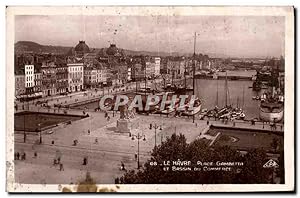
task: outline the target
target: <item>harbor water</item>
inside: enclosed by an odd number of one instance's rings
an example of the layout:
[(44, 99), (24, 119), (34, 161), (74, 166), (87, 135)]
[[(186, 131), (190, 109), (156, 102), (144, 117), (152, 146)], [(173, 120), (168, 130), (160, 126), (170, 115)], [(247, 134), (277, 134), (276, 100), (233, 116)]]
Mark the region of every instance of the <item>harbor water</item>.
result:
[[(239, 107), (243, 109), (246, 115), (246, 119), (259, 118), (259, 107), (260, 101), (251, 99), (254, 96), (261, 96), (264, 90), (257, 92), (252, 90), (252, 81), (238, 80), (228, 80), (228, 86), (227, 105), (231, 104), (234, 107)], [(195, 95), (201, 99), (202, 103), (202, 109), (208, 109), (208, 110), (212, 109), (216, 106), (220, 107), (220, 108), (225, 106), (226, 97), (225, 93), (225, 80), (201, 79), (195, 79)], [(86, 108), (91, 110), (99, 107), (99, 102), (91, 102), (81, 105), (75, 106), (72, 108), (80, 109), (84, 110)], [(192, 86), (192, 80), (190, 79), (186, 81), (189, 86)], [(193, 94), (191, 92), (187, 94)], [(244, 94), (242, 93), (244, 89)]]
[[(227, 83), (228, 84), (227, 105), (231, 105), (234, 107), (239, 107), (243, 109), (246, 115), (246, 119), (259, 118), (259, 107), (260, 101), (251, 99), (254, 96), (261, 96), (264, 90), (257, 92), (252, 90), (252, 81), (234, 80), (232, 81), (228, 80)], [(226, 95), (225, 80), (201, 79), (195, 79), (195, 95), (201, 99), (202, 103), (202, 109), (207, 108), (208, 110), (212, 109), (216, 106), (220, 107), (224, 107), (226, 102)], [(192, 85), (192, 80), (189, 80), (187, 84)]]

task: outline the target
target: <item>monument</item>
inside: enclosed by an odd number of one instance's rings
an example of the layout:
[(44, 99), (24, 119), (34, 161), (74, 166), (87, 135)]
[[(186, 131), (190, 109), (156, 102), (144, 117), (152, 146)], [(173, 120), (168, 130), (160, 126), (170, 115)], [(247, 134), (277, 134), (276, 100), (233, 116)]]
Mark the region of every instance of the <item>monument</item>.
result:
[(120, 117), (117, 121), (116, 132), (123, 133), (130, 133), (132, 128), (132, 124), (130, 120), (130, 118), (133, 118), (134, 116), (134, 112), (128, 110), (128, 105), (124, 105), (119, 108), (120, 112)]

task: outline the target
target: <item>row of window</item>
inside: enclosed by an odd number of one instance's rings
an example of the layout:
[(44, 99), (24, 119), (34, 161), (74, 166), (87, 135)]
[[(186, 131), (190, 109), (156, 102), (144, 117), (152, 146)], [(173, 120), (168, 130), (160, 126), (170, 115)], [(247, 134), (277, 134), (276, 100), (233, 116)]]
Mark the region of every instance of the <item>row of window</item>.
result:
[(33, 83), (31, 82), (27, 82), (26, 85), (26, 87), (33, 87)]
[(76, 71), (82, 71), (83, 68), (81, 67), (70, 67), (70, 71), (73, 71), (71, 72)]
[(33, 80), (33, 76), (27, 76), (26, 79), (26, 81), (32, 81)]

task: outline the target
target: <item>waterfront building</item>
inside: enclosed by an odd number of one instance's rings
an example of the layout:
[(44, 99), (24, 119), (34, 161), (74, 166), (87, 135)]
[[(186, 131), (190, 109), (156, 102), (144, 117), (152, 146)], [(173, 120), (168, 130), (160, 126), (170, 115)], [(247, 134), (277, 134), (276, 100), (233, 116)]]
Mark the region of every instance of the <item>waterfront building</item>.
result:
[(42, 88), (43, 96), (47, 96), (56, 95), (57, 92), (56, 87), (57, 80), (56, 77), (56, 66), (54, 62), (52, 61), (44, 61), (42, 64), (41, 68), (42, 78)]
[(34, 76), (35, 78), (34, 73), (34, 65), (25, 65), (25, 86), (26, 92), (27, 94), (31, 94), (34, 93)]
[(74, 92), (81, 91), (83, 88), (83, 66), (84, 66), (83, 62), (72, 62), (74, 63), (69, 63), (67, 64), (68, 70), (68, 86), (69, 84), (68, 91), (70, 92)]
[(130, 67), (128, 67), (127, 72), (128, 70), (127, 77), (127, 81), (131, 81), (132, 79), (132, 75), (131, 77), (132, 72), (131, 74), (132, 71), (132, 68)]
[(69, 85), (68, 82), (68, 68), (66, 63), (58, 63), (56, 66), (56, 90), (57, 94), (60, 94), (68, 92)]
[(156, 57), (154, 58), (155, 60), (154, 75), (157, 76), (161, 75), (160, 74), (160, 70), (161, 58), (160, 57)]
[(43, 95), (42, 92), (42, 73), (37, 71), (34, 73), (34, 92), (37, 96), (41, 96)]
[(90, 67), (86, 67), (84, 70), (84, 87), (87, 88), (94, 88), (98, 86), (98, 69), (96, 68)]
[(123, 82), (123, 84), (127, 82), (128, 80), (128, 66), (125, 64), (120, 64), (118, 68), (118, 76), (121, 81), (122, 84)]
[(184, 74), (186, 67), (186, 61), (181, 57), (175, 57), (177, 58), (170, 59), (168, 60), (167, 65), (167, 74), (171, 75), (174, 78), (181, 78), (185, 75)]
[(26, 94), (25, 93), (25, 79), (24, 70), (18, 70), (20, 71), (15, 71), (15, 97), (18, 98), (22, 95)]
[(160, 74), (167, 74), (167, 65), (168, 59), (167, 58), (163, 58), (161, 59), (160, 70)]
[(141, 63), (134, 63), (133, 65), (132, 74), (131, 72), (132, 79), (134, 79), (136, 81), (143, 80), (145, 79), (145, 75), (144, 68)]
[(150, 61), (146, 61), (145, 65), (146, 69), (146, 77), (149, 78), (154, 76), (155, 72), (155, 63)]

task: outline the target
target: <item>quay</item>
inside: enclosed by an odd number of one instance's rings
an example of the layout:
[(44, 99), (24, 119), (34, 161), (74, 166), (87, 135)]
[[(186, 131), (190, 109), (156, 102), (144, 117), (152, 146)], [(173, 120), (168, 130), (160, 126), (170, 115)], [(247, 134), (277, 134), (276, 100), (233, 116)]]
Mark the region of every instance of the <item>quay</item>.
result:
[(254, 81), (256, 78), (256, 71), (254, 70), (249, 70), (245, 71), (241, 70), (229, 70), (225, 72), (217, 72), (213, 74), (199, 74), (195, 75), (195, 78), (198, 79), (220, 79), (225, 80), (226, 78), (229, 80), (241, 80)]

